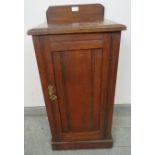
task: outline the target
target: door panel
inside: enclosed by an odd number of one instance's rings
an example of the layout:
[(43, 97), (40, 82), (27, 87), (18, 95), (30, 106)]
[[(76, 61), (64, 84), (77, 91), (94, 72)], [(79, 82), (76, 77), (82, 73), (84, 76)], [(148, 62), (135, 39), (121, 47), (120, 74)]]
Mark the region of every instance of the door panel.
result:
[[(49, 43), (45, 56), (47, 68), (47, 72), (49, 79), (51, 76), (53, 80), (47, 80), (55, 83), (57, 99), (56, 103), (57, 103), (59, 108), (53, 112), (59, 114), (59, 120), (61, 124), (61, 139), (65, 141), (80, 140), (101, 139), (104, 134), (104, 123), (106, 118), (104, 116), (104, 111), (106, 104), (107, 89), (108, 75), (108, 64), (110, 45), (110, 39), (109, 35), (102, 36), (106, 39), (105, 43), (104, 40), (82, 41), (81, 47), (78, 42), (74, 41), (73, 45), (63, 42), (60, 47), (57, 46), (58, 42), (54, 43), (50, 42)], [(64, 44), (65, 50), (60, 50), (63, 46)], [(96, 42), (96, 44), (93, 43)]]
[[(99, 129), (99, 108), (101, 87), (100, 83), (101, 69), (102, 49), (97, 49), (93, 51), (87, 50), (72, 51), (58, 52), (53, 52), (54, 71), (58, 85), (62, 85), (57, 87), (57, 93), (60, 98), (58, 97), (61, 100), (59, 101), (60, 105), (60, 112), (65, 120), (62, 120), (63, 128), (64, 131), (66, 131), (66, 126), (73, 132), (79, 132), (84, 131), (93, 130), (95, 124), (95, 129)], [(61, 104), (62, 100), (64, 101), (65, 104)], [(65, 109), (68, 111), (64, 112), (64, 110)], [(65, 93), (62, 93), (62, 89), (63, 91)], [(62, 99), (62, 96), (65, 98)], [(65, 125), (63, 122), (66, 122)], [(94, 103), (97, 102), (97, 104)]]
[(64, 88), (66, 93), (65, 97), (66, 97), (67, 104), (67, 108), (69, 112), (69, 116), (68, 121), (70, 127), (70, 131), (74, 132), (87, 131), (90, 127), (90, 100), (90, 82), (89, 78), (90, 70), (89, 63), (90, 65), (90, 54), (86, 51), (67, 51), (62, 53), (62, 70), (65, 81), (65, 85)]

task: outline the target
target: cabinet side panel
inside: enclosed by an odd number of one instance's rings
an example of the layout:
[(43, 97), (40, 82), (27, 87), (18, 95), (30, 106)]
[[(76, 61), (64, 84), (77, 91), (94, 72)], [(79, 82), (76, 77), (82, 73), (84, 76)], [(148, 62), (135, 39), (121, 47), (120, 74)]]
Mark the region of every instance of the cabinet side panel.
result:
[(113, 110), (114, 103), (115, 89), (116, 82), (117, 70), (118, 63), (119, 53), (120, 42), (121, 32), (114, 32), (116, 33), (111, 33), (111, 46), (109, 60), (109, 77), (108, 88), (107, 101), (106, 110), (105, 114), (107, 119), (106, 120), (106, 128), (105, 137), (107, 138), (111, 137), (112, 122)]

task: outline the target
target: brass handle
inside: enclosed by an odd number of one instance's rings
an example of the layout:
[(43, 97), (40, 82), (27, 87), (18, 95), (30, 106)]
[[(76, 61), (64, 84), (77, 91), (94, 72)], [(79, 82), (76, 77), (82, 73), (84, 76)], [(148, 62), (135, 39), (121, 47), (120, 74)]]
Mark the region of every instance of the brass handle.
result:
[(48, 92), (50, 101), (53, 103), (57, 98), (57, 96), (55, 94), (55, 89), (53, 85), (49, 85), (48, 88)]

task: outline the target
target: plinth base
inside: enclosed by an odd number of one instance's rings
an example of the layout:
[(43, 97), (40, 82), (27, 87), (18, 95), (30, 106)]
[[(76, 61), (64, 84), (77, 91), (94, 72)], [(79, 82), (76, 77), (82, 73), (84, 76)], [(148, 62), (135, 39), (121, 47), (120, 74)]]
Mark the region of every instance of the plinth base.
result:
[(82, 141), (66, 142), (52, 142), (52, 146), (53, 150), (60, 150), (67, 149), (65, 150), (69, 149), (67, 150), (72, 149), (88, 149), (103, 148), (111, 148), (113, 144), (112, 138), (110, 139), (102, 140)]

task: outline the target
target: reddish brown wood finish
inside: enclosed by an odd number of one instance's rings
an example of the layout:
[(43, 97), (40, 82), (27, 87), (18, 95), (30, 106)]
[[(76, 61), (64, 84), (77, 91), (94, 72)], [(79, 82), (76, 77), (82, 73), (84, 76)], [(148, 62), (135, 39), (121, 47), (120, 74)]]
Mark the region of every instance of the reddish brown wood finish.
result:
[(58, 150), (65, 149), (65, 150), (72, 149), (90, 149), (105, 148), (111, 148), (112, 146), (112, 139), (107, 139), (109, 140), (100, 140), (88, 141), (84, 141), (70, 142), (66, 142), (52, 143), (52, 147), (54, 150)]
[[(92, 147), (96, 140), (100, 140), (94, 145), (100, 144), (99, 147), (112, 146), (111, 131), (112, 117), (114, 93), (114, 89), (115, 85), (118, 55), (119, 50), (120, 32), (115, 33), (89, 34), (86, 37), (84, 34), (78, 35), (44, 36), (35, 36), (33, 37), (38, 64), (44, 95), (46, 105), (53, 139), (53, 148), (75, 148), (73, 147), (81, 148), (87, 148), (87, 144)], [(55, 86), (58, 99), (52, 104), (49, 99), (47, 88), (49, 84), (53, 84)], [(87, 141), (85, 145), (84, 142), (80, 143), (80, 141)], [(81, 36), (80, 44), (78, 39)], [(84, 147), (80, 147), (83, 143)], [(105, 143), (108, 139), (108, 144)]]
[[(67, 23), (82, 22), (103, 21), (104, 17), (104, 7), (100, 4), (88, 4), (86, 5), (73, 5), (59, 6), (49, 7), (46, 14), (47, 18), (47, 20), (48, 24), (57, 23)], [(74, 9), (73, 7), (77, 7), (78, 10), (76, 11), (72, 11), (72, 7)]]
[(78, 23), (74, 22), (76, 23), (65, 24), (67, 23), (55, 24), (57, 23), (50, 24), (44, 23), (35, 28), (29, 30), (28, 33), (30, 35), (41, 35), (58, 34), (65, 34), (85, 33), (85, 34), (89, 33), (100, 32), (98, 33), (105, 32), (118, 32), (124, 30), (126, 30), (126, 26), (109, 20), (108, 19), (104, 19), (103, 21), (98, 22), (94, 22)]
[[(46, 14), (47, 16), (47, 23), (45, 23), (39, 26), (28, 31), (29, 36), (30, 35), (39, 35), (52, 34), (56, 34), (81, 33), (85, 33), (104, 32), (108, 32), (125, 30), (127, 26), (108, 20), (104, 18), (104, 7), (100, 4), (88, 4), (86, 5), (75, 5), (61, 6), (57, 6), (49, 7)], [(74, 12), (71, 8), (74, 6), (78, 6), (79, 10)]]
[[(111, 135), (112, 119), (115, 87), (119, 52), (119, 48), (121, 31), (117, 31), (114, 29), (109, 32), (103, 30), (99, 33), (94, 32), (88, 33), (82, 33), (52, 34), (50, 29), (46, 31), (46, 35), (39, 34), (37, 35), (33, 35), (33, 39), (35, 50), (40, 76), (48, 117), (52, 135), (52, 145), (53, 149), (74, 149), (97, 148), (107, 148), (112, 147), (112, 137)], [(55, 94), (57, 97), (54, 102), (49, 99), (48, 89), (49, 84), (55, 86)], [(59, 7), (55, 10), (62, 12)], [(96, 12), (96, 4), (94, 7)], [(51, 10), (49, 8), (48, 14)]]

